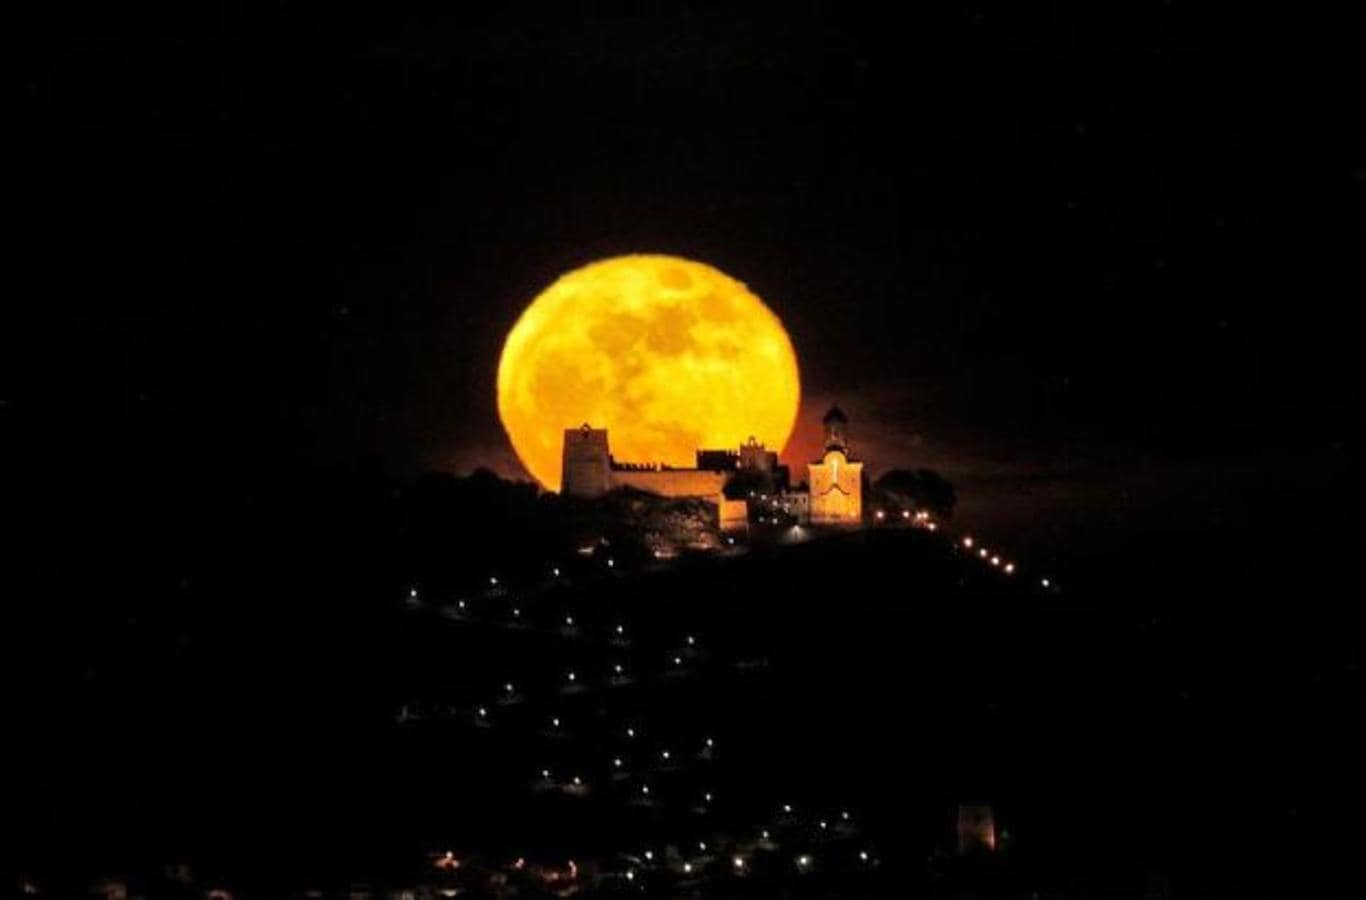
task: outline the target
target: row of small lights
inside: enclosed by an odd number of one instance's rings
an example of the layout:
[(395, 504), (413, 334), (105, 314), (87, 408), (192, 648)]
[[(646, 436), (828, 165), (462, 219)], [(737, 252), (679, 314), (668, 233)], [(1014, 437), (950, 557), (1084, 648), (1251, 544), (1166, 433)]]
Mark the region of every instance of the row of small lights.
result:
[[(810, 854), (800, 854), (793, 860), (798, 870), (805, 871), (812, 867), (815, 858)], [(733, 868), (740, 873), (749, 865), (744, 855), (737, 854), (732, 857)], [(575, 788), (583, 788), (588, 785), (581, 775), (573, 775), (567, 784)], [(454, 858), (449, 852), (437, 862), (438, 867), (450, 868)], [(635, 726), (629, 726), (622, 732), (629, 741), (640, 736)], [(660, 762), (668, 763), (674, 759), (670, 750), (659, 750)], [(510, 681), (504, 684), (504, 694), (510, 697), (516, 695), (516, 686)], [(612, 759), (612, 770), (624, 769), (624, 759), (615, 755)], [(558, 731), (563, 725), (563, 718), (554, 715), (550, 720), (550, 726)], [(704, 753), (715, 749), (715, 740), (707, 736), (704, 740)], [(613, 630), (614, 638), (624, 638), (626, 628), (619, 623)], [(488, 707), (480, 706), (476, 711), (481, 721), (488, 721)], [(640, 797), (651, 797), (651, 786), (646, 783), (640, 785)], [(868, 863), (872, 859), (867, 849), (858, 852), (859, 862)], [(715, 794), (709, 791), (702, 794), (703, 805), (711, 805)], [(571, 684), (578, 683), (577, 673), (571, 670), (566, 673), (566, 681)], [(681, 867), (682, 874), (693, 874), (693, 863), (685, 861)], [(696, 636), (685, 635), (685, 643), (690, 648), (697, 648)], [(538, 773), (544, 782), (552, 779), (551, 769), (543, 769)], [(563, 620), (564, 627), (575, 627), (574, 617), (570, 615)], [(622, 873), (627, 880), (635, 880), (635, 870), (629, 869)], [(675, 667), (683, 664), (683, 658), (676, 654), (670, 659)], [(766, 829), (760, 832), (762, 841), (769, 842), (772, 834)], [(829, 830), (828, 820), (820, 820), (817, 825), (821, 831)], [(653, 852), (647, 849), (642, 856), (647, 862), (653, 860)], [(620, 664), (614, 664), (614, 674), (621, 675), (625, 671)], [(790, 815), (794, 808), (789, 804), (783, 804), (783, 812)], [(490, 586), (497, 587), (499, 583), (497, 577), (489, 577)], [(457, 603), (462, 612), (468, 607), (463, 599)], [(417, 588), (412, 588), (409, 596), (417, 600)], [(847, 811), (841, 813), (841, 820), (848, 821), (850, 817)], [(513, 617), (520, 617), (520, 608), (513, 607)], [(577, 866), (570, 859), (568, 868), (576, 872)], [(705, 852), (707, 844), (699, 841), (699, 850)], [(553, 569), (554, 576), (559, 576), (559, 569)], [(518, 862), (524, 864), (524, 858), (519, 858)]]
[[(977, 557), (1010, 576), (1016, 572), (1016, 564), (990, 552), (985, 546), (978, 546), (971, 535), (961, 538), (961, 546), (967, 550), (977, 549)], [(900, 517), (932, 532), (938, 531), (938, 524), (924, 511), (913, 513), (902, 509)], [(798, 871), (808, 871), (815, 863), (812, 854), (801, 854), (793, 859)], [(749, 864), (742, 854), (732, 856), (733, 868), (741, 873)], [(873, 859), (866, 849), (858, 852), (859, 862), (868, 863)], [(575, 787), (585, 787), (584, 779), (576, 774), (569, 782)], [(686, 860), (681, 867), (682, 874), (692, 874), (695, 866)], [(612, 769), (621, 769), (625, 763), (618, 755), (612, 759)], [(651, 796), (650, 784), (641, 784), (641, 797)], [(1053, 586), (1049, 577), (1042, 577), (1039, 584), (1046, 590)], [(629, 740), (638, 735), (635, 727), (628, 727), (624, 733)], [(622, 875), (629, 881), (636, 879), (635, 869), (628, 869)], [(703, 804), (710, 804), (715, 797), (710, 791), (703, 794)], [(551, 719), (551, 726), (559, 730), (563, 721), (558, 716)], [(565, 679), (572, 684), (578, 680), (575, 672), (569, 670)], [(515, 695), (515, 686), (509, 682), (503, 687), (508, 695)], [(647, 849), (642, 855), (645, 861), (652, 862), (655, 854)], [(659, 753), (663, 762), (671, 761), (670, 751), (664, 750)], [(770, 841), (770, 832), (766, 829), (760, 832), (760, 839), (765, 842)], [(573, 616), (565, 616), (564, 627), (575, 627)], [(552, 778), (550, 769), (541, 769), (540, 776), (545, 780)], [(886, 513), (879, 509), (875, 514), (876, 521), (885, 521)], [(624, 626), (616, 625), (614, 632), (617, 637), (624, 636)], [(478, 707), (478, 714), (482, 720), (487, 717), (487, 707)], [(829, 822), (821, 819), (817, 826), (823, 831), (828, 830)], [(571, 859), (567, 865), (577, 878), (577, 867)], [(624, 670), (620, 664), (614, 664), (614, 674), (621, 675)], [(705, 841), (698, 841), (698, 850), (704, 852), (708, 849)], [(490, 576), (489, 583), (492, 588), (499, 585), (498, 578)], [(682, 657), (676, 655), (671, 659), (675, 666), (682, 664)], [(708, 737), (704, 742), (708, 749), (714, 748), (714, 740)], [(793, 809), (790, 804), (783, 804), (783, 812), (790, 815)], [(695, 646), (695, 638), (689, 634), (686, 639), (689, 646)], [(525, 859), (519, 858), (514, 868), (522, 868)], [(410, 597), (417, 599), (417, 588), (410, 589)], [(513, 618), (520, 617), (520, 609), (513, 607)], [(605, 561), (609, 568), (614, 567), (614, 561), (610, 558)], [(553, 567), (552, 574), (558, 578), (561, 570)], [(846, 822), (850, 815), (844, 811), (841, 816)], [(463, 610), (467, 607), (463, 600), (457, 605)], [(443, 861), (454, 859), (448, 852)]]
[[(657, 854), (651, 849), (645, 849), (638, 854), (620, 853), (621, 857), (631, 861), (639, 868), (654, 867)], [(450, 870), (460, 869), (461, 863), (453, 852), (448, 850), (434, 859), (433, 864), (437, 869)], [(743, 874), (749, 867), (751, 857), (739, 852), (731, 854), (731, 866), (737, 874)], [(793, 858), (794, 865), (801, 872), (811, 871), (816, 861), (814, 854), (802, 853)], [(766, 828), (758, 831), (755, 845), (762, 847), (763, 845), (778, 846), (773, 840), (771, 831)], [(683, 875), (697, 874), (699, 867), (686, 858), (678, 867), (678, 872)], [(876, 860), (868, 849), (859, 849), (854, 857), (862, 864), (874, 864)], [(578, 866), (575, 860), (570, 859), (565, 863), (571, 879), (577, 879)], [(629, 882), (637, 878), (637, 868), (629, 868), (618, 874)], [(697, 852), (705, 854), (712, 848), (706, 840), (698, 840), (696, 844)], [(520, 855), (512, 864), (512, 868), (519, 871), (526, 868), (526, 858)], [(818, 821), (818, 826), (822, 832), (830, 830), (830, 821), (823, 819)], [(841, 811), (840, 820), (845, 823), (852, 823), (849, 811)], [(792, 804), (785, 804), (781, 807), (783, 815), (793, 815)]]
[[(992, 566), (1000, 569), (1006, 574), (1014, 574), (1016, 567), (1015, 562), (1005, 561), (998, 555), (990, 551), (987, 547), (979, 545), (970, 534), (962, 538), (960, 543), (963, 548), (970, 551), (976, 548), (978, 558), (987, 562)], [(1049, 577), (1040, 577), (1040, 586), (1046, 590), (1053, 588), (1053, 583)]]

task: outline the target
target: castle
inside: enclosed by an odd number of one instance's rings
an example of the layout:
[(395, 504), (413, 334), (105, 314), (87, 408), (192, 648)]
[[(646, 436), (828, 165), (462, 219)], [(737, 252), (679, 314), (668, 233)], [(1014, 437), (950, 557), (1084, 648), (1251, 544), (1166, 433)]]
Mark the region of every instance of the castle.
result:
[(593, 428), (588, 424), (565, 430), (562, 455), (562, 493), (568, 496), (596, 497), (618, 488), (631, 488), (670, 498), (700, 498), (717, 503), (721, 527), (740, 527), (749, 519), (745, 500), (726, 500), (723, 490), (732, 479), (744, 475), (763, 485), (763, 500), (801, 521), (821, 525), (850, 525), (862, 522), (862, 462), (850, 458), (847, 437), (848, 418), (835, 406), (823, 418), (825, 436), (823, 457), (807, 465), (807, 491), (791, 489), (789, 469), (778, 462), (778, 454), (751, 437), (736, 450), (698, 449), (694, 468), (658, 464), (618, 462), (610, 454), (607, 429)]

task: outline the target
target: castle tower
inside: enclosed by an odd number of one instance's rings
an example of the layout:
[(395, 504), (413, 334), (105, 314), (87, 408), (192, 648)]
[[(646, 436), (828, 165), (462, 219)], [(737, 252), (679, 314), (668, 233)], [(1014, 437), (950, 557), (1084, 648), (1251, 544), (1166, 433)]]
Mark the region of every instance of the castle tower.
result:
[(862, 462), (849, 458), (847, 439), (847, 416), (837, 407), (832, 407), (824, 417), (825, 449), (821, 459), (808, 464), (810, 520), (813, 524), (840, 525), (856, 525), (862, 523)]
[(594, 429), (585, 423), (577, 429), (565, 429), (563, 442), (561, 494), (566, 496), (595, 497), (606, 493), (611, 487), (611, 463), (606, 429)]

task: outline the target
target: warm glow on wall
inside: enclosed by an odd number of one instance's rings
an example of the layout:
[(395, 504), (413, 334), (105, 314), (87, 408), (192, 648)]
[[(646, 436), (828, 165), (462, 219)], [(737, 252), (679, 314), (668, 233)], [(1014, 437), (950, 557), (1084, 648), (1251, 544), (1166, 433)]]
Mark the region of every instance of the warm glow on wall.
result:
[(518, 455), (530, 474), (548, 488), (559, 489), (563, 430), (586, 423), (609, 430), (612, 454), (619, 460), (693, 466), (697, 448), (735, 448), (752, 435), (772, 449), (781, 450), (793, 430), (801, 395), (795, 350), (777, 316), (741, 283), (705, 264), (671, 256), (633, 255), (598, 261), (560, 277), (529, 305), (506, 339), (498, 372), (497, 397), (500, 417)]

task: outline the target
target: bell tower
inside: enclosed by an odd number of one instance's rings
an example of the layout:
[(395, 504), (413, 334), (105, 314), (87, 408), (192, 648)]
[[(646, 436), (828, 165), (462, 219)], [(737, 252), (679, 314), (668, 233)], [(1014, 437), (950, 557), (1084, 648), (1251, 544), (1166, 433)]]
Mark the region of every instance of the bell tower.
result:
[(838, 407), (832, 407), (823, 418), (825, 437), (824, 451), (821, 459), (808, 464), (808, 476), (810, 521), (814, 524), (843, 525), (856, 525), (862, 523), (862, 462), (850, 458), (847, 437), (848, 419)]
[(826, 450), (839, 449), (847, 451), (848, 447), (847, 438), (847, 431), (848, 419), (842, 410), (837, 406), (832, 406), (823, 419), (825, 438), (824, 446)]

